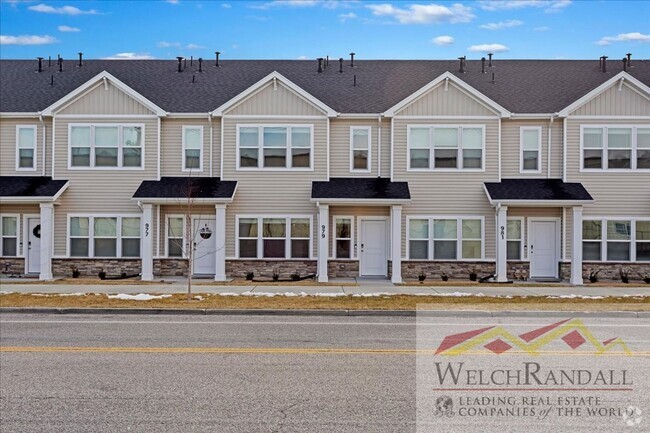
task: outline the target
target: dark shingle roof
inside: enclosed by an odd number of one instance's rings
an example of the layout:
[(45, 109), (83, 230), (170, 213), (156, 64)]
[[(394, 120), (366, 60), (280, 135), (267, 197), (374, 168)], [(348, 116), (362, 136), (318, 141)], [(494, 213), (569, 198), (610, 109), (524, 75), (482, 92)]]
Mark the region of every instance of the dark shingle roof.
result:
[(555, 201), (589, 201), (593, 200), (591, 196), (581, 183), (566, 183), (559, 179), (502, 179), (502, 182), (486, 182), (485, 186), (492, 200), (538, 200), (542, 201), (546, 200)]
[(187, 199), (188, 196), (199, 199), (204, 198), (232, 198), (236, 189), (237, 181), (221, 181), (220, 178), (212, 177), (163, 177), (158, 181), (143, 181), (133, 196), (133, 198), (160, 198)]
[(67, 184), (68, 180), (54, 180), (50, 177), (30, 176), (0, 176), (0, 197), (10, 198), (21, 197), (53, 197)]
[(332, 178), (328, 181), (316, 181), (312, 182), (312, 199), (354, 199), (365, 200), (369, 199), (392, 200), (406, 200), (410, 199), (410, 194), (407, 182), (391, 182), (390, 179), (382, 178)]
[[(64, 72), (58, 74), (56, 64), (37, 74), (37, 60), (1, 60), (0, 65), (0, 112), (34, 112), (43, 110), (101, 72), (105, 70), (166, 111), (179, 112), (206, 113), (215, 109), (240, 93), (273, 71), (277, 71), (312, 95), (338, 112), (351, 113), (381, 113), (390, 108), (445, 72), (449, 71), (510, 111), (517, 113), (552, 113), (561, 110), (622, 70), (621, 61), (609, 61), (607, 74), (599, 72), (599, 62), (595, 60), (497, 60), (485, 75), (480, 73), (480, 61), (467, 61), (467, 73), (458, 73), (458, 61), (434, 60), (358, 60), (353, 69), (345, 61), (343, 74), (334, 63), (322, 73), (317, 73), (317, 63), (313, 61), (265, 60), (242, 60), (220, 61), (221, 67), (217, 68), (204, 61), (204, 73), (198, 73), (198, 62), (183, 73), (177, 73), (177, 62), (172, 60), (88, 60), (79, 68), (76, 61), (64, 61)], [(633, 60), (630, 74), (650, 86), (650, 60)], [(353, 75), (357, 76), (357, 85), (353, 87)], [(492, 73), (495, 73), (495, 83), (491, 83)], [(197, 83), (191, 83), (193, 74)], [(49, 85), (53, 75), (54, 86)]]

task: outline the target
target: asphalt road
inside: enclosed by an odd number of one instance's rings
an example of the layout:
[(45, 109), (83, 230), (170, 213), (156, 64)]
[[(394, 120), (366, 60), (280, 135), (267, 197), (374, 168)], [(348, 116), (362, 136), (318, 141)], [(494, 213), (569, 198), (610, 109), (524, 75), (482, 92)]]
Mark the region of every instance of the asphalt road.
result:
[[(586, 368), (627, 369), (633, 390), (580, 392), (534, 391), (510, 392), (516, 396), (546, 396), (554, 400), (561, 395), (600, 396), (599, 408), (638, 406), (642, 412), (625, 414), (550, 416), (542, 420), (519, 414), (515, 416), (489, 416), (466, 413), (481, 402), (469, 402), (463, 417), (459, 413), (464, 397), (493, 396), (497, 393), (450, 390), (443, 394), (452, 398), (456, 412), (417, 427), (416, 324), (413, 318), (383, 317), (160, 316), (79, 316), (4, 314), (0, 318), (0, 432), (385, 432), (444, 431), (455, 432), (528, 431), (648, 431), (650, 424), (650, 340), (650, 322), (645, 319), (582, 319), (598, 341), (621, 337), (635, 356), (623, 354), (568, 356), (566, 345), (556, 352), (535, 356), (480, 354), (463, 360), (484, 367), (500, 367), (529, 360), (545, 359), (548, 365), (570, 368), (576, 365)], [(515, 334), (547, 326), (557, 320), (545, 318), (433, 318), (423, 327), (438, 344), (444, 336), (500, 324)], [(441, 393), (432, 393), (429, 397), (435, 400)]]

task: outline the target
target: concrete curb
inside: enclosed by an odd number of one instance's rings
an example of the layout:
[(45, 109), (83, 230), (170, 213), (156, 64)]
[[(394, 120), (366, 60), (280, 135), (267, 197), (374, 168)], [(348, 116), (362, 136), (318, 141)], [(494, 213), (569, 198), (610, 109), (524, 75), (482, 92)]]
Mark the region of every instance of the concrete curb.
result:
[[(360, 310), (330, 309), (326, 310), (312, 309), (173, 309), (151, 308), (45, 308), (23, 307), (0, 307), (0, 314), (77, 314), (100, 315), (112, 314), (145, 315), (262, 315), (285, 316), (357, 316), (416, 317), (417, 310)], [(560, 317), (609, 318), (650, 318), (650, 311), (520, 311), (516, 310), (504, 311), (458, 310), (424, 310), (419, 313), (424, 317), (545, 317), (556, 318)]]

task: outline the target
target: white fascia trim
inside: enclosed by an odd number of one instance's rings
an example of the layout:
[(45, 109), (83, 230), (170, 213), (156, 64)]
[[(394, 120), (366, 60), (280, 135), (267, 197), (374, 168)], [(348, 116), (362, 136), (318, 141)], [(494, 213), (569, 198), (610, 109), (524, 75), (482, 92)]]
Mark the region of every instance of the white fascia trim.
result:
[(646, 97), (650, 98), (650, 87), (649, 87), (625, 71), (621, 71), (613, 77), (597, 87), (562, 110), (558, 113), (560, 117), (568, 117), (570, 113), (586, 103), (617, 83), (621, 79), (622, 79), (633, 84), (646, 93)]
[(387, 205), (393, 205), (406, 204), (411, 202), (411, 199), (356, 199), (352, 198), (348, 199), (338, 198), (311, 198), (310, 201), (317, 204), (334, 205), (366, 206)]
[(381, 113), (339, 113), (338, 117), (340, 118), (357, 119), (374, 119), (383, 117)]
[(384, 113), (384, 117), (393, 117), (399, 111), (429, 91), (437, 86), (445, 80), (449, 80), (465, 91), (478, 99), (495, 111), (502, 117), (511, 117), (511, 113), (506, 109), (471, 86), (448, 71), (447, 71), (408, 97), (392, 107)]
[(277, 71), (274, 71), (269, 74), (230, 100), (220, 106), (212, 112), (212, 116), (223, 116), (224, 112), (233, 107), (262, 88), (269, 82), (273, 80), (278, 80), (299, 96), (303, 98), (325, 113), (329, 117), (337, 117), (338, 113), (334, 110), (286, 78)]
[(103, 71), (95, 76), (42, 111), (42, 115), (50, 116), (59, 109), (71, 102), (102, 81), (107, 80), (116, 87), (146, 107), (158, 116), (165, 116), (168, 114), (161, 108), (106, 71)]
[[(182, 113), (178, 112), (178, 113), (169, 112), (168, 114), (167, 112), (167, 118), (175, 118), (186, 119), (190, 118), (203, 119), (207, 116), (205, 112), (199, 113)], [(211, 113), (208, 113), (207, 117), (211, 117)]]
[(0, 112), (0, 118), (38, 118), (42, 114), (39, 112)]
[(556, 117), (558, 113), (511, 113), (511, 119), (530, 120), (547, 120), (550, 118)]
[[(183, 205), (187, 203), (188, 199), (186, 198), (157, 198), (155, 197), (151, 198), (135, 197), (130, 200), (146, 204), (169, 205)], [(232, 202), (235, 194), (233, 192), (233, 197), (225, 198), (191, 198), (190, 200), (193, 205), (227, 204)]]

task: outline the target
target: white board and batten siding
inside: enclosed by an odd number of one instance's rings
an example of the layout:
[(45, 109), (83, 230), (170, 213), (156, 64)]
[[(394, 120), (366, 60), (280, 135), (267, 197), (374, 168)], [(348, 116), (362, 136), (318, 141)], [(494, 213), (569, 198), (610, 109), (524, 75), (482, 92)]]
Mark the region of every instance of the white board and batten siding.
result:
[(275, 81), (275, 88), (274, 83), (270, 82), (254, 93), (227, 111), (224, 115), (269, 116), (323, 116), (324, 114), (321, 110), (297, 94), (279, 81)]
[(619, 83), (617, 83), (606, 90), (596, 97), (590, 100), (569, 114), (571, 116), (650, 116), (650, 95), (642, 96), (642, 90), (634, 88), (633, 86), (624, 82), (619, 92)]
[(145, 116), (154, 114), (149, 109), (137, 101), (109, 82), (107, 82), (105, 86), (103, 82), (98, 84), (75, 101), (59, 110), (57, 114), (64, 115), (87, 115), (91, 114), (96, 115), (141, 115)]

